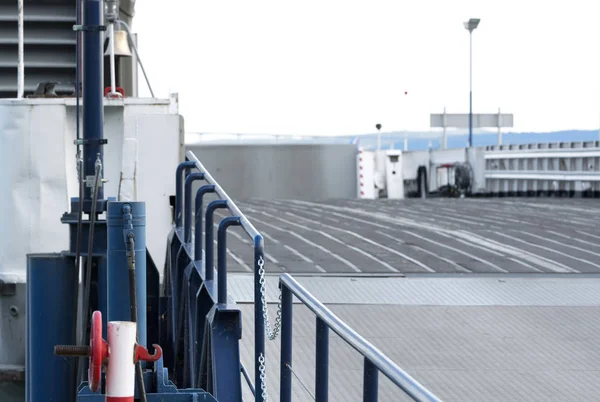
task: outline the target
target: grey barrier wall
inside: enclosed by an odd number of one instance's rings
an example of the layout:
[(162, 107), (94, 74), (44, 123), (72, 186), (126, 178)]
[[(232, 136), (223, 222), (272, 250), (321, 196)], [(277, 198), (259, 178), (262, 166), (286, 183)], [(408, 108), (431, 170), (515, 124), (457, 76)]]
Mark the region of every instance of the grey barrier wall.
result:
[(357, 146), (350, 144), (200, 144), (186, 146), (187, 150), (191, 150), (230, 196), (238, 201), (254, 198), (267, 199), (285, 199), (308, 200), (331, 199), (352, 199), (357, 197), (357, 160), (356, 162)]

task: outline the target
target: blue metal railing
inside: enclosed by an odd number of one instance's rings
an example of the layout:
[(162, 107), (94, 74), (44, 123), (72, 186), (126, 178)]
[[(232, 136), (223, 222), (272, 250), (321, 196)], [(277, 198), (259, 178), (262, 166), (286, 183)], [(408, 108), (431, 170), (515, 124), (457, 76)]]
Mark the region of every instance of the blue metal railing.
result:
[[(264, 263), (264, 239), (233, 201), (192, 152), (188, 151), (184, 162), (179, 165), (176, 172), (175, 226), (169, 241), (167, 261), (168, 280), (165, 280), (168, 303), (168, 318), (165, 331), (172, 346), (170, 362), (177, 375), (178, 386), (203, 386), (207, 378), (215, 377), (219, 370), (215, 369), (214, 375), (205, 375), (201, 366), (205, 363), (209, 349), (214, 348), (215, 339), (210, 339), (209, 331), (204, 323), (209, 310), (220, 309), (223, 313), (240, 312), (227, 299), (226, 233), (228, 226), (240, 226), (253, 241), (255, 292), (255, 382), (255, 401), (264, 402), (264, 386), (258, 361), (265, 360), (265, 323), (263, 317), (263, 300), (260, 287), (260, 263)], [(222, 219), (218, 224), (217, 235), (217, 279), (214, 274), (214, 214), (217, 209), (227, 209), (231, 215)], [(218, 199), (208, 204), (203, 215), (203, 196), (209, 193), (215, 193)], [(206, 182), (197, 190), (194, 206), (192, 202), (192, 185), (195, 180)], [(246, 380), (250, 379), (239, 363), (240, 371)], [(192, 237), (192, 224), (196, 230)], [(204, 227), (205, 243), (202, 233)], [(254, 391), (252, 383), (249, 387)]]
[(364, 372), (363, 401), (368, 402), (376, 402), (378, 397), (378, 373), (381, 372), (415, 401), (441, 401), (381, 352), (342, 321), (288, 274), (282, 274), (280, 278), (280, 285), (282, 293), (281, 352), (280, 368), (281, 402), (292, 402), (292, 308), (294, 295), (316, 315), (316, 361), (315, 384), (315, 402), (326, 402), (328, 398), (329, 335), (329, 328), (333, 331), (364, 357)]

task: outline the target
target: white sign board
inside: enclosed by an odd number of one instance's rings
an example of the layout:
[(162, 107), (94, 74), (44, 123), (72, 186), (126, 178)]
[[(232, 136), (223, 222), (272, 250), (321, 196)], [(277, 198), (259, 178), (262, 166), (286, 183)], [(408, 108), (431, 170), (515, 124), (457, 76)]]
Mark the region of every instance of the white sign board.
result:
[[(430, 114), (430, 127), (435, 128), (469, 128), (469, 114)], [(513, 114), (498, 114), (473, 114), (473, 128), (498, 127), (513, 127)]]

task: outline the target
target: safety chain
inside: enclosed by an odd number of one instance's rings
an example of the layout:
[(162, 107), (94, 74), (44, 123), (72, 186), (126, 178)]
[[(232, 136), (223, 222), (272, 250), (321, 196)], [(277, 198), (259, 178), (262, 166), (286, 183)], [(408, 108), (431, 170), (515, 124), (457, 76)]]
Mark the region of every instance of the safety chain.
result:
[(260, 256), (258, 262), (260, 279), (259, 280), (260, 286), (261, 298), (263, 309), (263, 317), (265, 325), (265, 329), (267, 334), (268, 339), (272, 341), (276, 339), (279, 333), (281, 325), (281, 316), (282, 312), (281, 307), (281, 300), (282, 296), (280, 291), (279, 295), (279, 299), (276, 318), (274, 328), (271, 328), (270, 320), (268, 314), (268, 309), (266, 299), (266, 284), (265, 271), (264, 267), (265, 263), (263, 258), (264, 257)]
[(266, 382), (266, 369), (265, 360), (266, 360), (262, 353), (261, 353), (259, 357), (259, 368), (261, 384), (262, 396), (262, 398), (264, 402), (268, 402), (268, 394)]
[[(281, 316), (282, 312), (281, 307), (281, 302), (282, 296), (280, 291), (276, 318), (274, 328), (271, 327), (266, 299), (266, 293), (265, 262), (262, 255), (258, 259), (259, 272), (260, 280), (259, 278), (262, 307), (263, 318), (265, 326), (265, 331), (269, 340), (272, 341), (276, 339), (280, 331), (281, 325)], [(261, 353), (258, 360), (261, 384), (262, 398), (264, 402), (268, 402), (268, 394), (266, 382), (266, 364), (265, 366), (266, 359)]]

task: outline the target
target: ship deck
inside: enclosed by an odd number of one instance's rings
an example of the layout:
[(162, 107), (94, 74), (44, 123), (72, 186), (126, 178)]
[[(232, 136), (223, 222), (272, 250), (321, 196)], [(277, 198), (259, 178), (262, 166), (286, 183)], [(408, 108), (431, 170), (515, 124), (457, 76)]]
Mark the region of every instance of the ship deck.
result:
[[(238, 204), (265, 238), (268, 304), (273, 322), (278, 298), (278, 274), (289, 272), (343, 320), (444, 401), (596, 401), (600, 388), (595, 380), (600, 368), (600, 349), (596, 346), (600, 325), (600, 234), (596, 219), (600, 211), (600, 202), (582, 199), (414, 199), (399, 201), (329, 201), (323, 202), (250, 200)], [(250, 242), (237, 230), (228, 237), (228, 269), (232, 272), (229, 289), (232, 297), (239, 303), (243, 316), (242, 362), (253, 377), (253, 277), (248, 266), (238, 263), (251, 257)], [(293, 383), (294, 400), (314, 400), (315, 317), (304, 305), (294, 304)], [(360, 401), (362, 389), (362, 358), (333, 333), (330, 342), (330, 401)], [(267, 342), (267, 375), (271, 399), (279, 393), (279, 341)], [(408, 401), (386, 378), (380, 378), (380, 401)]]
[[(596, 222), (600, 216), (600, 202), (588, 199), (410, 199), (401, 201), (335, 201), (317, 202), (295, 201), (264, 201), (256, 200), (240, 203), (240, 207), (265, 238), (267, 264), (266, 268), (269, 273), (370, 275), (458, 274), (600, 274), (600, 225)], [(228, 270), (240, 272), (251, 272), (251, 267), (241, 262), (251, 255), (250, 242), (237, 227), (228, 238)]]

